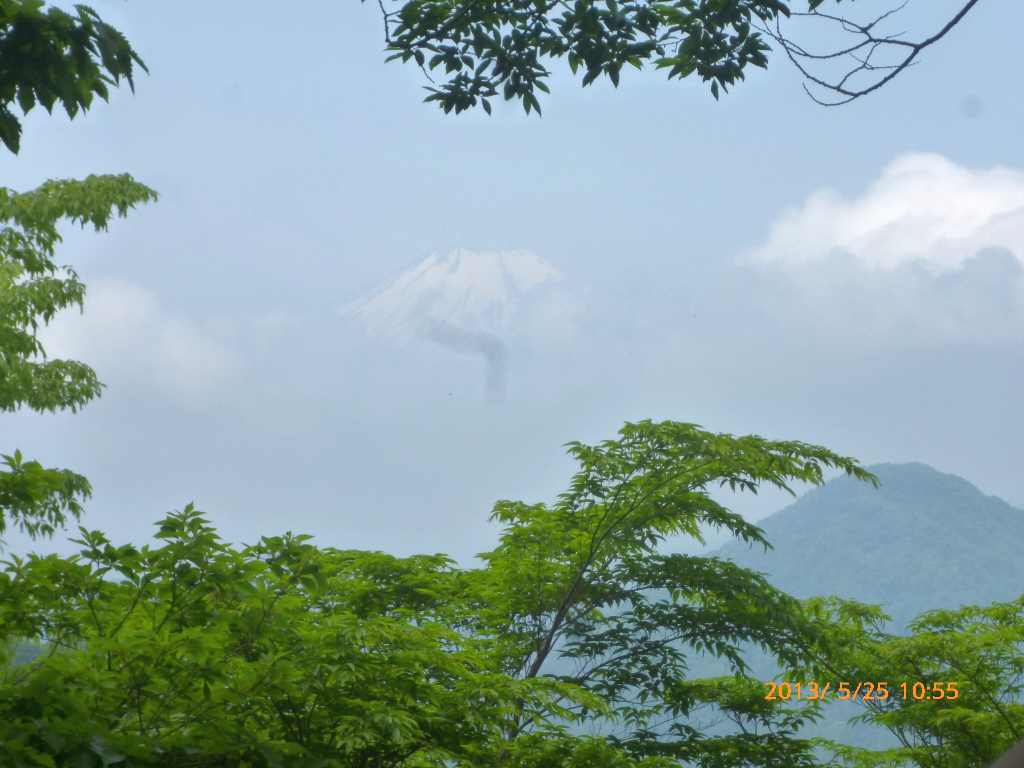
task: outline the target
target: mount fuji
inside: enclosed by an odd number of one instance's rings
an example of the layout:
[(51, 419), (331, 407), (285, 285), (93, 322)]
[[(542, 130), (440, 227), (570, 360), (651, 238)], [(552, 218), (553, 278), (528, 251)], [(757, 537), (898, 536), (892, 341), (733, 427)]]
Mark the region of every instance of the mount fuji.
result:
[(433, 253), (417, 265), (386, 281), (362, 296), (342, 306), (339, 311), (344, 316), (359, 320), (371, 335), (401, 341), (411, 340), (438, 325), (458, 327), (467, 330), (495, 334), (506, 329), (523, 297), (545, 284), (563, 280), (564, 274), (538, 256), (526, 250), (499, 252), (475, 252), (464, 249), (457, 249), (444, 254)]
[[(417, 339), (428, 341), (456, 352), (481, 355), (487, 362), (487, 393), (498, 398), (504, 392), (509, 352), (500, 336), (512, 326), (515, 317), (523, 314), (527, 304), (535, 311), (539, 306), (535, 300), (546, 286), (569, 283), (565, 275), (540, 257), (528, 251), (480, 252), (458, 249), (445, 253), (433, 253), (423, 261), (339, 308), (340, 315), (360, 322), (371, 336), (401, 344)], [(563, 307), (565, 296), (558, 296), (555, 314)], [(552, 316), (551, 303), (542, 312)]]

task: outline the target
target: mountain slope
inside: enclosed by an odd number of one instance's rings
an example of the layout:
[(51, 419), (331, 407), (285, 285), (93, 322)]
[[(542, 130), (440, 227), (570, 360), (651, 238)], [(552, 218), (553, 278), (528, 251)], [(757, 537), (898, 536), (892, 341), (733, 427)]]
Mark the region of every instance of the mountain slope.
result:
[[(987, 496), (966, 480), (917, 463), (876, 465), (867, 468), (881, 480), (879, 488), (843, 476), (811, 491), (786, 508), (758, 521), (775, 550), (753, 549), (741, 542), (732, 542), (711, 553), (765, 573), (774, 585), (798, 598), (830, 594), (884, 606), (893, 619), (888, 631), (902, 632), (910, 620), (925, 610), (1009, 600), (1024, 592), (1024, 512), (995, 497)], [(847, 722), (862, 710), (851, 702), (832, 701), (826, 708), (823, 722), (807, 727), (803, 735), (829, 738), (846, 744), (879, 749), (897, 745), (893, 736), (879, 726)], [(755, 651), (750, 656), (755, 675), (770, 680), (779, 670)], [(724, 674), (722, 667), (703, 659), (694, 668), (700, 674)]]
[(495, 333), (504, 330), (517, 306), (526, 295), (547, 284), (563, 281), (565, 276), (549, 263), (529, 251), (479, 252), (457, 249), (444, 254), (434, 253), (418, 264), (338, 309), (342, 315), (361, 321), (372, 335), (399, 340), (409, 340), (421, 332), (424, 323), (449, 325), (468, 330)]
[(881, 480), (879, 488), (843, 476), (809, 492), (785, 509), (758, 522), (775, 549), (767, 552), (733, 541), (713, 553), (770, 575), (771, 583), (796, 597), (831, 594), (864, 602), (884, 604), (894, 621), (889, 630), (900, 631), (909, 620), (924, 610), (1007, 600), (1024, 593), (1024, 513), (998, 498), (985, 495), (964, 479), (916, 464), (881, 464), (868, 468)]

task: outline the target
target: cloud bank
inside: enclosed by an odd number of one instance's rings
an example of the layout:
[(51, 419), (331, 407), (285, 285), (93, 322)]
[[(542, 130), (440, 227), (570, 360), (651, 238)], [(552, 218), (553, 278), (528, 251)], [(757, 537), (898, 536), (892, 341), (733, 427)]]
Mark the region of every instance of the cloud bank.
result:
[(847, 255), (870, 270), (891, 270), (906, 264), (918, 264), (938, 273), (959, 269), (982, 250), (992, 248), (1007, 249), (1024, 263), (1024, 171), (1002, 167), (979, 170), (963, 167), (938, 154), (908, 153), (895, 158), (861, 196), (848, 200), (833, 189), (821, 189), (811, 194), (801, 206), (786, 211), (772, 227), (767, 239), (752, 252), (755, 261), (780, 263), (792, 266), (811, 263), (830, 256)]
[(772, 226), (765, 240), (744, 261), (750, 280), (750, 303), (759, 305), (765, 323), (802, 327), (804, 333), (817, 329), (827, 336), (839, 333), (866, 345), (958, 343), (984, 347), (1019, 342), (1024, 334), (1024, 172), (1013, 168), (969, 169), (936, 154), (916, 153), (897, 156), (860, 195), (846, 199), (830, 188), (815, 191), (800, 205), (784, 212)]
[(232, 352), (200, 329), (189, 318), (168, 312), (154, 293), (140, 286), (121, 280), (94, 279), (89, 281), (83, 312), (66, 311), (58, 315), (50, 325), (39, 332), (49, 357), (79, 359), (96, 368), (101, 379), (111, 373), (144, 373), (172, 389), (195, 393), (213, 388), (228, 376), (235, 363)]

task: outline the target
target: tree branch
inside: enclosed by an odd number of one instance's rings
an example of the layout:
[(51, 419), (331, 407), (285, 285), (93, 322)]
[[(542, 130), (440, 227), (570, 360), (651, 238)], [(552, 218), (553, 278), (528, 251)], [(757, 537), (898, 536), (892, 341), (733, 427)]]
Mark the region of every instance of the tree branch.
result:
[[(919, 42), (906, 40), (897, 35), (877, 35), (875, 29), (878, 24), (903, 8), (905, 4), (889, 11), (866, 24), (858, 24), (847, 18), (820, 13), (816, 10), (806, 13), (791, 15), (820, 19), (838, 24), (844, 31), (859, 38), (856, 44), (831, 53), (813, 54), (783, 34), (777, 17), (773, 28), (767, 24), (757, 26), (761, 31), (779, 44), (804, 78), (811, 84), (837, 95), (832, 98), (819, 98), (805, 83), (804, 88), (812, 100), (825, 107), (846, 104), (881, 88), (913, 64), (920, 53), (946, 36), (979, 1), (969, 0), (951, 20), (937, 33)], [(811, 66), (815, 62), (836, 60), (845, 56), (857, 63), (837, 80), (830, 80), (813, 72)], [(890, 64), (875, 64), (871, 58), (890, 49), (904, 49), (903, 57)], [(850, 86), (851, 79), (863, 73), (875, 73), (873, 80), (863, 87)]]

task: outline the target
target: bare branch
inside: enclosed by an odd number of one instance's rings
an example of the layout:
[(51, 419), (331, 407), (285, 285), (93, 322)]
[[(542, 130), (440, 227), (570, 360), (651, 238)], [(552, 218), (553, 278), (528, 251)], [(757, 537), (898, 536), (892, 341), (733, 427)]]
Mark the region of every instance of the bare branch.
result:
[(390, 18), (392, 15), (387, 12), (383, 4), (383, 0), (377, 0), (383, 17), (385, 36), (385, 41), (389, 47), (391, 46), (390, 27)]
[[(834, 97), (819, 98), (806, 83), (803, 87), (813, 101), (824, 106), (835, 106), (848, 103), (881, 88), (913, 64), (921, 52), (941, 39), (953, 29), (979, 1), (969, 0), (961, 9), (940, 31), (928, 38), (918, 42), (903, 39), (903, 33), (880, 35), (875, 32), (878, 25), (905, 7), (905, 3), (877, 17), (869, 23), (859, 24), (845, 17), (822, 13), (816, 10), (806, 13), (791, 14), (792, 16), (819, 19), (839, 26), (843, 31), (858, 38), (853, 44), (837, 51), (823, 53), (812, 53), (785, 35), (776, 17), (774, 25), (759, 25), (760, 31), (778, 43), (798, 70), (811, 85), (832, 93)], [(813, 63), (845, 59), (853, 62), (845, 73), (837, 79), (831, 79), (812, 71)], [(901, 56), (890, 63), (877, 63), (887, 52), (902, 49)], [(850, 83), (861, 75), (867, 75), (871, 80), (867, 85), (856, 87)]]

